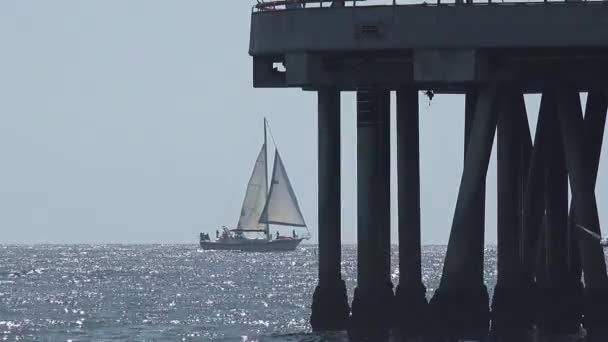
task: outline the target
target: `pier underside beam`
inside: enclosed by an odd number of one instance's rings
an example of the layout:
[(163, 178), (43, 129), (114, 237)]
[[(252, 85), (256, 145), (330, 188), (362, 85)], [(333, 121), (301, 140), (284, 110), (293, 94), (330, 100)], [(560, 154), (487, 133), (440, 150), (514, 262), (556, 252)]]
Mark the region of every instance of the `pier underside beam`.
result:
[(470, 131), (463, 172), (442, 277), (440, 285), (430, 303), (431, 311), (437, 325), (433, 331), (442, 337), (459, 338), (481, 338), (487, 335), (489, 328), (489, 302), (488, 293), (483, 281), (483, 257), (484, 243), (483, 232), (477, 223), (479, 212), (479, 200), (485, 187), (486, 176), (498, 119), (498, 112), (495, 107), (498, 90), (496, 85), (488, 85), (480, 90)]
[(533, 310), (530, 299), (530, 283), (525, 276), (525, 272), (520, 257), (520, 246), (523, 229), (523, 199), (532, 149), (532, 144), (523, 94), (511, 88), (500, 101), (500, 115), (497, 134), (498, 176), (497, 191), (498, 195), (497, 228), (497, 284), (494, 290), (492, 305), (492, 332), (494, 336), (516, 339), (522, 339), (533, 326), (532, 316), (528, 314)]
[[(325, 50), (285, 51), (278, 55), (253, 57), (254, 86), (261, 88), (284, 88), (293, 87), (316, 91), (320, 87), (334, 87), (347, 91), (354, 91), (362, 84), (396, 90), (405, 87), (413, 87), (420, 90), (433, 89), (438, 94), (467, 94), (473, 86), (482, 86), (491, 81), (507, 83), (516, 83), (523, 93), (542, 93), (546, 85), (561, 82), (566, 80), (582, 92), (601, 87), (608, 76), (608, 51), (570, 51), (562, 49), (520, 50), (501, 51), (468, 49), (457, 49), (452, 53), (445, 52), (445, 49), (413, 49), (382, 51), (375, 50), (367, 51), (329, 52)], [(505, 71), (498, 75), (493, 72), (495, 66)], [(500, 55), (500, 60), (491, 59), (491, 55)], [(276, 67), (283, 64), (284, 68)]]
[(399, 283), (396, 293), (396, 330), (402, 337), (411, 337), (423, 335), (426, 331), (428, 303), (425, 295), (426, 290), (421, 277), (421, 250), (420, 195), (419, 120), (419, 109), (418, 92), (413, 88), (402, 88), (397, 91), (397, 152), (398, 196), (399, 254)]
[(579, 332), (581, 320), (581, 308), (580, 304), (581, 286), (580, 279), (571, 267), (568, 254), (570, 244), (568, 230), (568, 177), (557, 111), (556, 99), (552, 93), (548, 93), (549, 107), (546, 123), (545, 146), (551, 146), (544, 151), (545, 167), (545, 217), (543, 233), (540, 239), (544, 247), (540, 257), (540, 268), (543, 272), (537, 272), (537, 280), (539, 288), (538, 296), (539, 304), (538, 326), (543, 333), (551, 335), (560, 334), (575, 334)]
[[(591, 170), (593, 163), (585, 148), (592, 143), (586, 141), (585, 125), (583, 119), (579, 94), (566, 86), (557, 88), (558, 110), (567, 166), (574, 205), (574, 215), (576, 223), (599, 234), (600, 227), (597, 204), (595, 196), (593, 174), (596, 170)], [(590, 338), (606, 338), (608, 334), (608, 327), (605, 323), (605, 309), (608, 305), (608, 277), (603, 249), (598, 243), (580, 230), (576, 234), (581, 252), (581, 261), (584, 274), (585, 288), (585, 298), (583, 310), (585, 327)]]
[(352, 305), (352, 313), (349, 325), (349, 334), (353, 340), (387, 341), (392, 320), (393, 288), (390, 278), (390, 92), (382, 89), (369, 88), (357, 90), (358, 162), (357, 166), (358, 202), (358, 225), (357, 234), (358, 246), (357, 269), (357, 284)]
[(318, 196), (319, 282), (313, 296), (312, 313), (310, 321), (314, 331), (342, 330), (347, 329), (347, 321), (350, 311), (345, 284), (341, 275), (341, 169), (340, 114), (340, 91), (334, 88), (326, 88), (318, 91)]

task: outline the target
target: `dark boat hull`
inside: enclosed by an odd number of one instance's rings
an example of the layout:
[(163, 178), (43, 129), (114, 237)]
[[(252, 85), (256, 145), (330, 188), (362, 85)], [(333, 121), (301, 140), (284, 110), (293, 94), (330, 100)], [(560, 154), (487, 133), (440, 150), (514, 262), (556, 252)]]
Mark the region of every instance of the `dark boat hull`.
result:
[(200, 247), (204, 250), (226, 250), (250, 252), (267, 252), (294, 251), (302, 241), (304, 239), (280, 239), (268, 241), (266, 240), (250, 240), (244, 239), (239, 241), (233, 240), (224, 242), (220, 241), (213, 242), (209, 241), (200, 241)]

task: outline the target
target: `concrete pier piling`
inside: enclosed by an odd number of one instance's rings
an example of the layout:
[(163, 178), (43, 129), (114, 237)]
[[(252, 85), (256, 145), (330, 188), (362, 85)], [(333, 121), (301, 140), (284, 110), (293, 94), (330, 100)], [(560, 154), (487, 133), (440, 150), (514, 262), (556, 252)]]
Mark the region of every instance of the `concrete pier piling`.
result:
[[(526, 275), (520, 256), (523, 231), (523, 213), (525, 190), (532, 149), (532, 144), (523, 94), (515, 89), (508, 89), (500, 103), (499, 121), (497, 131), (497, 195), (497, 281), (492, 302), (492, 332), (494, 336), (508, 340), (521, 339), (528, 334), (533, 324), (533, 318), (531, 314), (535, 308), (531, 305), (530, 282)], [(520, 315), (513, 315), (513, 312), (520, 312)]]
[[(472, 204), (471, 212), (468, 224), (474, 227), (475, 232), (469, 237), (477, 240), (472, 243), (476, 246), (483, 246), (485, 235), (485, 220), (486, 184), (485, 177), (481, 182), (481, 187), (474, 202)], [(470, 87), (465, 94), (465, 118), (464, 141), (464, 161), (466, 161), (468, 150), (468, 145), (471, 140), (471, 134), (479, 100), (479, 89), (476, 87)], [(475, 252), (479, 253), (476, 257), (477, 263), (472, 267), (476, 267), (477, 274), (483, 274), (483, 270), (484, 248), (477, 248)], [(497, 103), (494, 103), (494, 110), (498, 110)], [(496, 96), (493, 101), (497, 101)]]
[(571, 268), (572, 263), (568, 259), (568, 250), (570, 244), (568, 230), (568, 177), (563, 146), (561, 139), (555, 94), (548, 92), (550, 107), (545, 123), (547, 129), (544, 137), (546, 145), (552, 147), (546, 149), (544, 155), (544, 162), (545, 172), (544, 176), (545, 190), (544, 196), (545, 214), (544, 227), (540, 238), (544, 247), (544, 252), (540, 256), (540, 262), (544, 271), (541, 275), (537, 275), (537, 280), (539, 287), (538, 298), (539, 302), (538, 327), (545, 334), (553, 335), (578, 333), (581, 322), (580, 291), (580, 278), (576, 279), (577, 275), (575, 270)]
[[(526, 280), (531, 286), (530, 300), (536, 301), (537, 293), (537, 284), (535, 280), (537, 261), (539, 250), (544, 245), (540, 245), (539, 241), (542, 230), (542, 225), (544, 217), (544, 205), (545, 177), (544, 156), (545, 152), (548, 148), (545, 141), (547, 116), (549, 115), (550, 107), (550, 100), (545, 93), (541, 99), (533, 146), (526, 184), (524, 196), (522, 239), (520, 257)], [(534, 317), (538, 306), (534, 305)]]
[(357, 268), (357, 286), (355, 290), (349, 327), (349, 336), (357, 340), (383, 341), (387, 339), (392, 320), (394, 299), (393, 288), (390, 277), (390, 94), (388, 90), (370, 87), (359, 89), (357, 93), (357, 178), (358, 190), (357, 204), (358, 211), (357, 240), (358, 245)]
[(432, 315), (436, 324), (433, 331), (443, 338), (479, 339), (489, 333), (489, 302), (488, 293), (483, 277), (484, 232), (477, 224), (479, 201), (482, 192), (485, 188), (486, 177), (498, 118), (497, 101), (499, 89), (495, 84), (480, 91), (472, 124), (470, 130), (461, 183), (459, 191), (440, 285), (430, 303)]
[(426, 288), (422, 282), (421, 265), (420, 185), (419, 128), (419, 111), (418, 92), (413, 88), (402, 88), (397, 90), (397, 156), (398, 192), (399, 268), (400, 272), (399, 283), (396, 290), (395, 323), (396, 332), (402, 337), (415, 337), (424, 336), (428, 328), (428, 305), (426, 297)]
[[(468, 0), (450, 4), (399, 4), (395, 1), (367, 6), (368, 2), (334, 1), (331, 7), (319, 0), (275, 1), (258, 3), (252, 12), (250, 54), (253, 58), (253, 85), (264, 88), (297, 88), (318, 92), (319, 144), (319, 281), (313, 297), (311, 324), (314, 331), (347, 330), (352, 341), (386, 341), (392, 332), (403, 339), (443, 341), (459, 339), (482, 340), (489, 336), (498, 341), (527, 341), (532, 331), (548, 338), (576, 333), (582, 323), (589, 341), (608, 341), (604, 311), (608, 304), (608, 279), (604, 251), (596, 239), (578, 227), (602, 233), (595, 193), (608, 106), (608, 28), (605, 24), (608, 7), (600, 2), (531, 3), (524, 6), (495, 2), (479, 4)], [(466, 97), (464, 110), (465, 142), (464, 162), (440, 285), (428, 303), (421, 273), (421, 228), (420, 135), (418, 95), (422, 91), (430, 95), (456, 94)], [(350, 311), (340, 268), (340, 176), (340, 93), (348, 91), (357, 93), (357, 282)], [(486, 177), (495, 134), (497, 143), (497, 281), (491, 303), (484, 280)], [(395, 292), (390, 277), (390, 215), (391, 199), (390, 92), (396, 93), (397, 181), (400, 280)], [(531, 132), (525, 100), (524, 94), (542, 94), (534, 138)], [(589, 93), (583, 117), (580, 93)], [(568, 189), (573, 196), (568, 207)]]
[[(581, 225), (595, 232), (600, 233), (598, 212), (594, 189), (593, 162), (584, 148), (591, 142), (585, 142), (585, 130), (579, 94), (575, 89), (565, 85), (557, 89), (559, 118), (569, 177), (574, 206), (574, 216)], [(583, 323), (590, 336), (595, 339), (605, 338), (608, 334), (608, 327), (605, 323), (603, 311), (608, 305), (608, 279), (604, 254), (600, 245), (579, 231), (576, 235), (578, 239), (585, 286), (584, 292), (583, 311), (584, 318)]]
[(346, 287), (341, 275), (341, 183), (340, 94), (339, 90), (335, 88), (326, 88), (318, 91), (318, 189), (319, 205), (318, 222), (319, 232), (318, 236), (319, 274), (319, 282), (313, 296), (312, 312), (310, 321), (313, 330), (318, 331), (344, 330), (347, 326), (347, 320), (350, 315)]

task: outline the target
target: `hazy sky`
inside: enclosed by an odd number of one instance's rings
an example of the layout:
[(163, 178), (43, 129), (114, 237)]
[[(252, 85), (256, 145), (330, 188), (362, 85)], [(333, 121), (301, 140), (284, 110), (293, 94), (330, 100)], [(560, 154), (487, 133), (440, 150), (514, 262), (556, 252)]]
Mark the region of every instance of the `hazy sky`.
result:
[[(316, 240), (316, 94), (299, 90), (253, 89), (251, 59), (247, 54), (252, 1), (183, 1), (117, 1), (47, 1), (5, 0), (0, 2), (0, 149), (0, 243), (135, 242), (177, 242), (196, 243), (199, 231), (213, 232), (221, 225), (235, 226), (247, 181), (262, 140), (262, 117), (267, 116), (314, 240)], [(422, 218), (424, 243), (447, 243), (462, 168), (463, 132), (463, 98), (458, 96), (437, 96), (429, 107), (427, 98), (421, 98)], [(343, 94), (343, 233), (346, 244), (356, 240), (355, 166), (355, 106), (353, 93)], [(494, 159), (488, 177), (487, 242), (495, 242), (496, 171)], [(600, 210), (606, 219), (608, 178), (602, 168), (597, 190)], [(534, 127), (539, 98), (529, 97), (530, 119)], [(397, 231), (393, 225), (393, 242)]]

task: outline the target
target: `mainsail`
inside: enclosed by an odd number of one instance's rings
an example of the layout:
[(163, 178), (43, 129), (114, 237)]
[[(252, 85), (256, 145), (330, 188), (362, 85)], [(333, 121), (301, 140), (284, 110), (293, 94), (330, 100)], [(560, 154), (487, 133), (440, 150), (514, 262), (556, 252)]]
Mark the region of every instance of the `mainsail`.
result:
[(293, 189), (287, 175), (285, 167), (277, 150), (275, 154), (273, 171), (271, 185), (267, 201), (259, 221), (262, 223), (281, 225), (306, 227), (306, 225)]
[(243, 231), (265, 231), (267, 225), (260, 223), (260, 217), (266, 201), (267, 192), (266, 167), (266, 144), (264, 144), (258, 156), (251, 176), (248, 184), (247, 189), (243, 203), (237, 229)]

